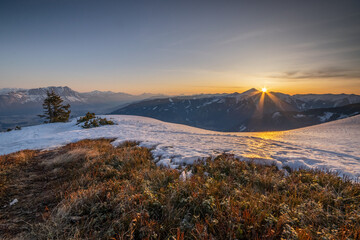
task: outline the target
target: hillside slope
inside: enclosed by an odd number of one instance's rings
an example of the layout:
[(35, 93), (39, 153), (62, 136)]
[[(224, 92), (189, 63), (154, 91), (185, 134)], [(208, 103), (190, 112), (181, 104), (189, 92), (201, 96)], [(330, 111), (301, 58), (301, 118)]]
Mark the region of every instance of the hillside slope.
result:
[(191, 164), (197, 159), (201, 159), (211, 156), (216, 156), (224, 152), (234, 154), (237, 158), (245, 160), (254, 159), (268, 164), (273, 163), (279, 167), (288, 166), (295, 168), (301, 167), (308, 168), (325, 168), (355, 178), (360, 176), (360, 120), (360, 115), (332, 122), (296, 130), (277, 132), (245, 133), (229, 133), (210, 131), (178, 124), (172, 124), (149, 118), (134, 116), (109, 115), (105, 117), (112, 119), (117, 125), (88, 129), (83, 129), (76, 125), (76, 120), (66, 123), (58, 123), (41, 125), (23, 128), (22, 130), (4, 133), (0, 133), (0, 154), (6, 154), (25, 149), (43, 149), (56, 147), (83, 139), (110, 138), (115, 138), (114, 145), (120, 144), (126, 140), (140, 141), (140, 146), (150, 147), (156, 162), (160, 165), (170, 166), (175, 168), (184, 164)]
[(24, 151), (0, 157), (0, 239), (75, 239), (240, 239), (360, 239), (360, 184), (320, 171), (304, 170), (285, 172), (273, 166), (267, 166), (235, 160), (233, 156), (224, 154), (214, 159), (207, 159), (205, 164), (200, 163), (188, 166), (182, 171), (159, 167), (154, 162), (148, 149), (136, 146), (135, 142), (127, 142), (116, 148), (111, 145), (111, 140), (101, 139), (97, 140), (85, 140), (48, 151)]

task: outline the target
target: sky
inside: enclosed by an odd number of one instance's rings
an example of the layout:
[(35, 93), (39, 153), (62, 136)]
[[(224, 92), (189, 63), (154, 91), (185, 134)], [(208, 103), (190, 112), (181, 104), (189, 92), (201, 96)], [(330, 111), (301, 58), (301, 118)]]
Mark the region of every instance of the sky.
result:
[(204, 0), (161, 0), (128, 0), (4, 0), (0, 2), (0, 88), (16, 87), (21, 88), (33, 88), (49, 86), (68, 86), (75, 90), (82, 92), (96, 90), (123, 92), (138, 94), (145, 92), (169, 94), (183, 94), (241, 92), (253, 87), (259, 89), (265, 86), (270, 90), (292, 94), (301, 93), (351, 93), (360, 94), (360, 0), (354, 0), (305, 0), (301, 1), (289, 0), (256, 1)]

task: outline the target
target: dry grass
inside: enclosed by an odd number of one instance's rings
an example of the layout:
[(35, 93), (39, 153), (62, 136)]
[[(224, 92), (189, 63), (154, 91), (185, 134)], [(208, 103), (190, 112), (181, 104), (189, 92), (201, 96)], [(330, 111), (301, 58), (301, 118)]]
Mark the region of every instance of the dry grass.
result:
[(214, 160), (187, 167), (186, 171), (192, 171), (192, 177), (186, 181), (181, 180), (179, 171), (156, 166), (148, 149), (138, 147), (134, 142), (128, 142), (117, 148), (112, 147), (109, 140), (86, 140), (71, 144), (59, 149), (44, 153), (34, 153), (42, 173), (47, 179), (47, 193), (53, 193), (49, 199), (34, 194), (33, 206), (40, 205), (47, 201), (47, 208), (38, 208), (43, 217), (32, 219), (33, 224), (29, 228), (9, 234), (8, 237), (19, 233), (26, 234), (26, 238), (43, 239), (282, 239), (360, 239), (360, 185), (340, 178), (335, 175), (319, 171), (295, 171), (286, 176), (274, 166), (267, 166), (237, 161), (230, 155), (222, 155)]
[(8, 188), (10, 184), (9, 182), (9, 178), (11, 178), (15, 176), (20, 170), (20, 169), (28, 164), (29, 160), (33, 159), (37, 154), (38, 153), (37, 151), (25, 150), (26, 151), (22, 151), (7, 155), (1, 156), (0, 157), (0, 205), (1, 207), (6, 199), (6, 193)]
[(41, 163), (48, 167), (61, 166), (68, 163), (75, 161), (80, 158), (83, 158), (88, 155), (87, 154), (88, 150), (86, 149), (81, 148), (79, 149), (75, 149), (60, 155), (56, 155), (54, 158), (50, 159), (46, 159)]

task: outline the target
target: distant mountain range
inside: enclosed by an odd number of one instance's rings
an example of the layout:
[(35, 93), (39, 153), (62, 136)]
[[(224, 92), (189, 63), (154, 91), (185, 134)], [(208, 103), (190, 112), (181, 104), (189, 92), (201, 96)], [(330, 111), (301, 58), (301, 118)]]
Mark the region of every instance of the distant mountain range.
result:
[(152, 98), (166, 97), (163, 95), (150, 94), (146, 93), (139, 95), (135, 95), (119, 92), (112, 92), (108, 91), (104, 92), (100, 91), (95, 91), (83, 93), (75, 91), (68, 87), (47, 87), (43, 88), (26, 89), (8, 88), (0, 89), (0, 130), (19, 125), (25, 126), (40, 123), (42, 120), (36, 115), (42, 113), (42, 105), (43, 101), (46, 97), (46, 92), (52, 90), (62, 97), (65, 103), (71, 103), (72, 116), (77, 116), (85, 113), (89, 111), (94, 112), (98, 114), (102, 114), (110, 112), (122, 106), (131, 102)]
[(65, 103), (86, 104), (104, 104), (107, 106), (116, 106), (116, 104), (126, 103), (128, 102), (146, 99), (146, 98), (159, 97), (164, 97), (164, 95), (160, 95), (150, 94), (145, 93), (140, 95), (132, 95), (127, 93), (106, 91), (105, 92), (99, 91), (95, 91), (82, 93), (75, 91), (68, 87), (45, 87), (47, 88), (24, 89), (16, 89), (12, 88), (0, 89), (0, 108), (8, 110), (9, 107), (22, 107), (28, 104), (35, 104), (42, 103), (46, 96), (47, 91), (53, 91), (57, 94), (61, 96)]
[(46, 88), (24, 89), (12, 88), (0, 89), (0, 131), (17, 125), (26, 126), (43, 122), (37, 115), (42, 113), (42, 103), (46, 96), (46, 92), (52, 90), (62, 97), (65, 103), (71, 103), (72, 116), (79, 116), (89, 111), (98, 114), (110, 113), (115, 114), (136, 115), (150, 117), (168, 122), (184, 124), (211, 130), (226, 131), (255, 131), (284, 130), (308, 126), (347, 117), (360, 113), (360, 96), (352, 94), (303, 94), (291, 95), (275, 92), (263, 93), (255, 89), (251, 89), (242, 93), (222, 94), (202, 94), (198, 95), (169, 97), (164, 95), (147, 94), (135, 95), (120, 92), (102, 91), (95, 91), (83, 93), (75, 91), (68, 87), (44, 87)]
[(358, 114), (360, 113), (360, 96), (352, 94), (303, 94), (291, 95), (275, 92), (263, 93), (255, 89), (251, 89), (245, 92), (240, 93), (213, 95), (187, 96), (153, 99), (145, 100), (127, 105), (111, 113), (116, 114), (136, 115), (150, 117), (168, 122), (184, 124), (211, 130), (226, 131), (257, 131), (284, 130), (313, 125), (316, 124)]

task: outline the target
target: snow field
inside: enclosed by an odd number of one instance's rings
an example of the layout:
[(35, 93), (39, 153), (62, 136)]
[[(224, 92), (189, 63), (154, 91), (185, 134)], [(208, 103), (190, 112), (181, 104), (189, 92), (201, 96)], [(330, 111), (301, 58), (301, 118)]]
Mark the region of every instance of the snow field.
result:
[(204, 130), (179, 124), (168, 123), (146, 117), (117, 115), (100, 116), (105, 117), (114, 121), (117, 125), (106, 126), (89, 129), (83, 129), (76, 124), (76, 118), (67, 123), (56, 123), (25, 127), (21, 131), (16, 131), (0, 133), (0, 155), (6, 154), (26, 149), (47, 149), (59, 147), (71, 142), (75, 142), (84, 139), (109, 138), (116, 138), (112, 145), (116, 146), (125, 141), (132, 140), (140, 142), (140, 146), (151, 148), (154, 157), (158, 165), (163, 165), (175, 168), (187, 164), (192, 164), (197, 160), (216, 156), (222, 153), (234, 154), (239, 160), (253, 160), (266, 164), (275, 164), (280, 168), (287, 166), (294, 168), (319, 168), (338, 172), (341, 176), (345, 175), (354, 179), (360, 177), (360, 116), (352, 117), (315, 126), (289, 131), (249, 133), (227, 133)]

